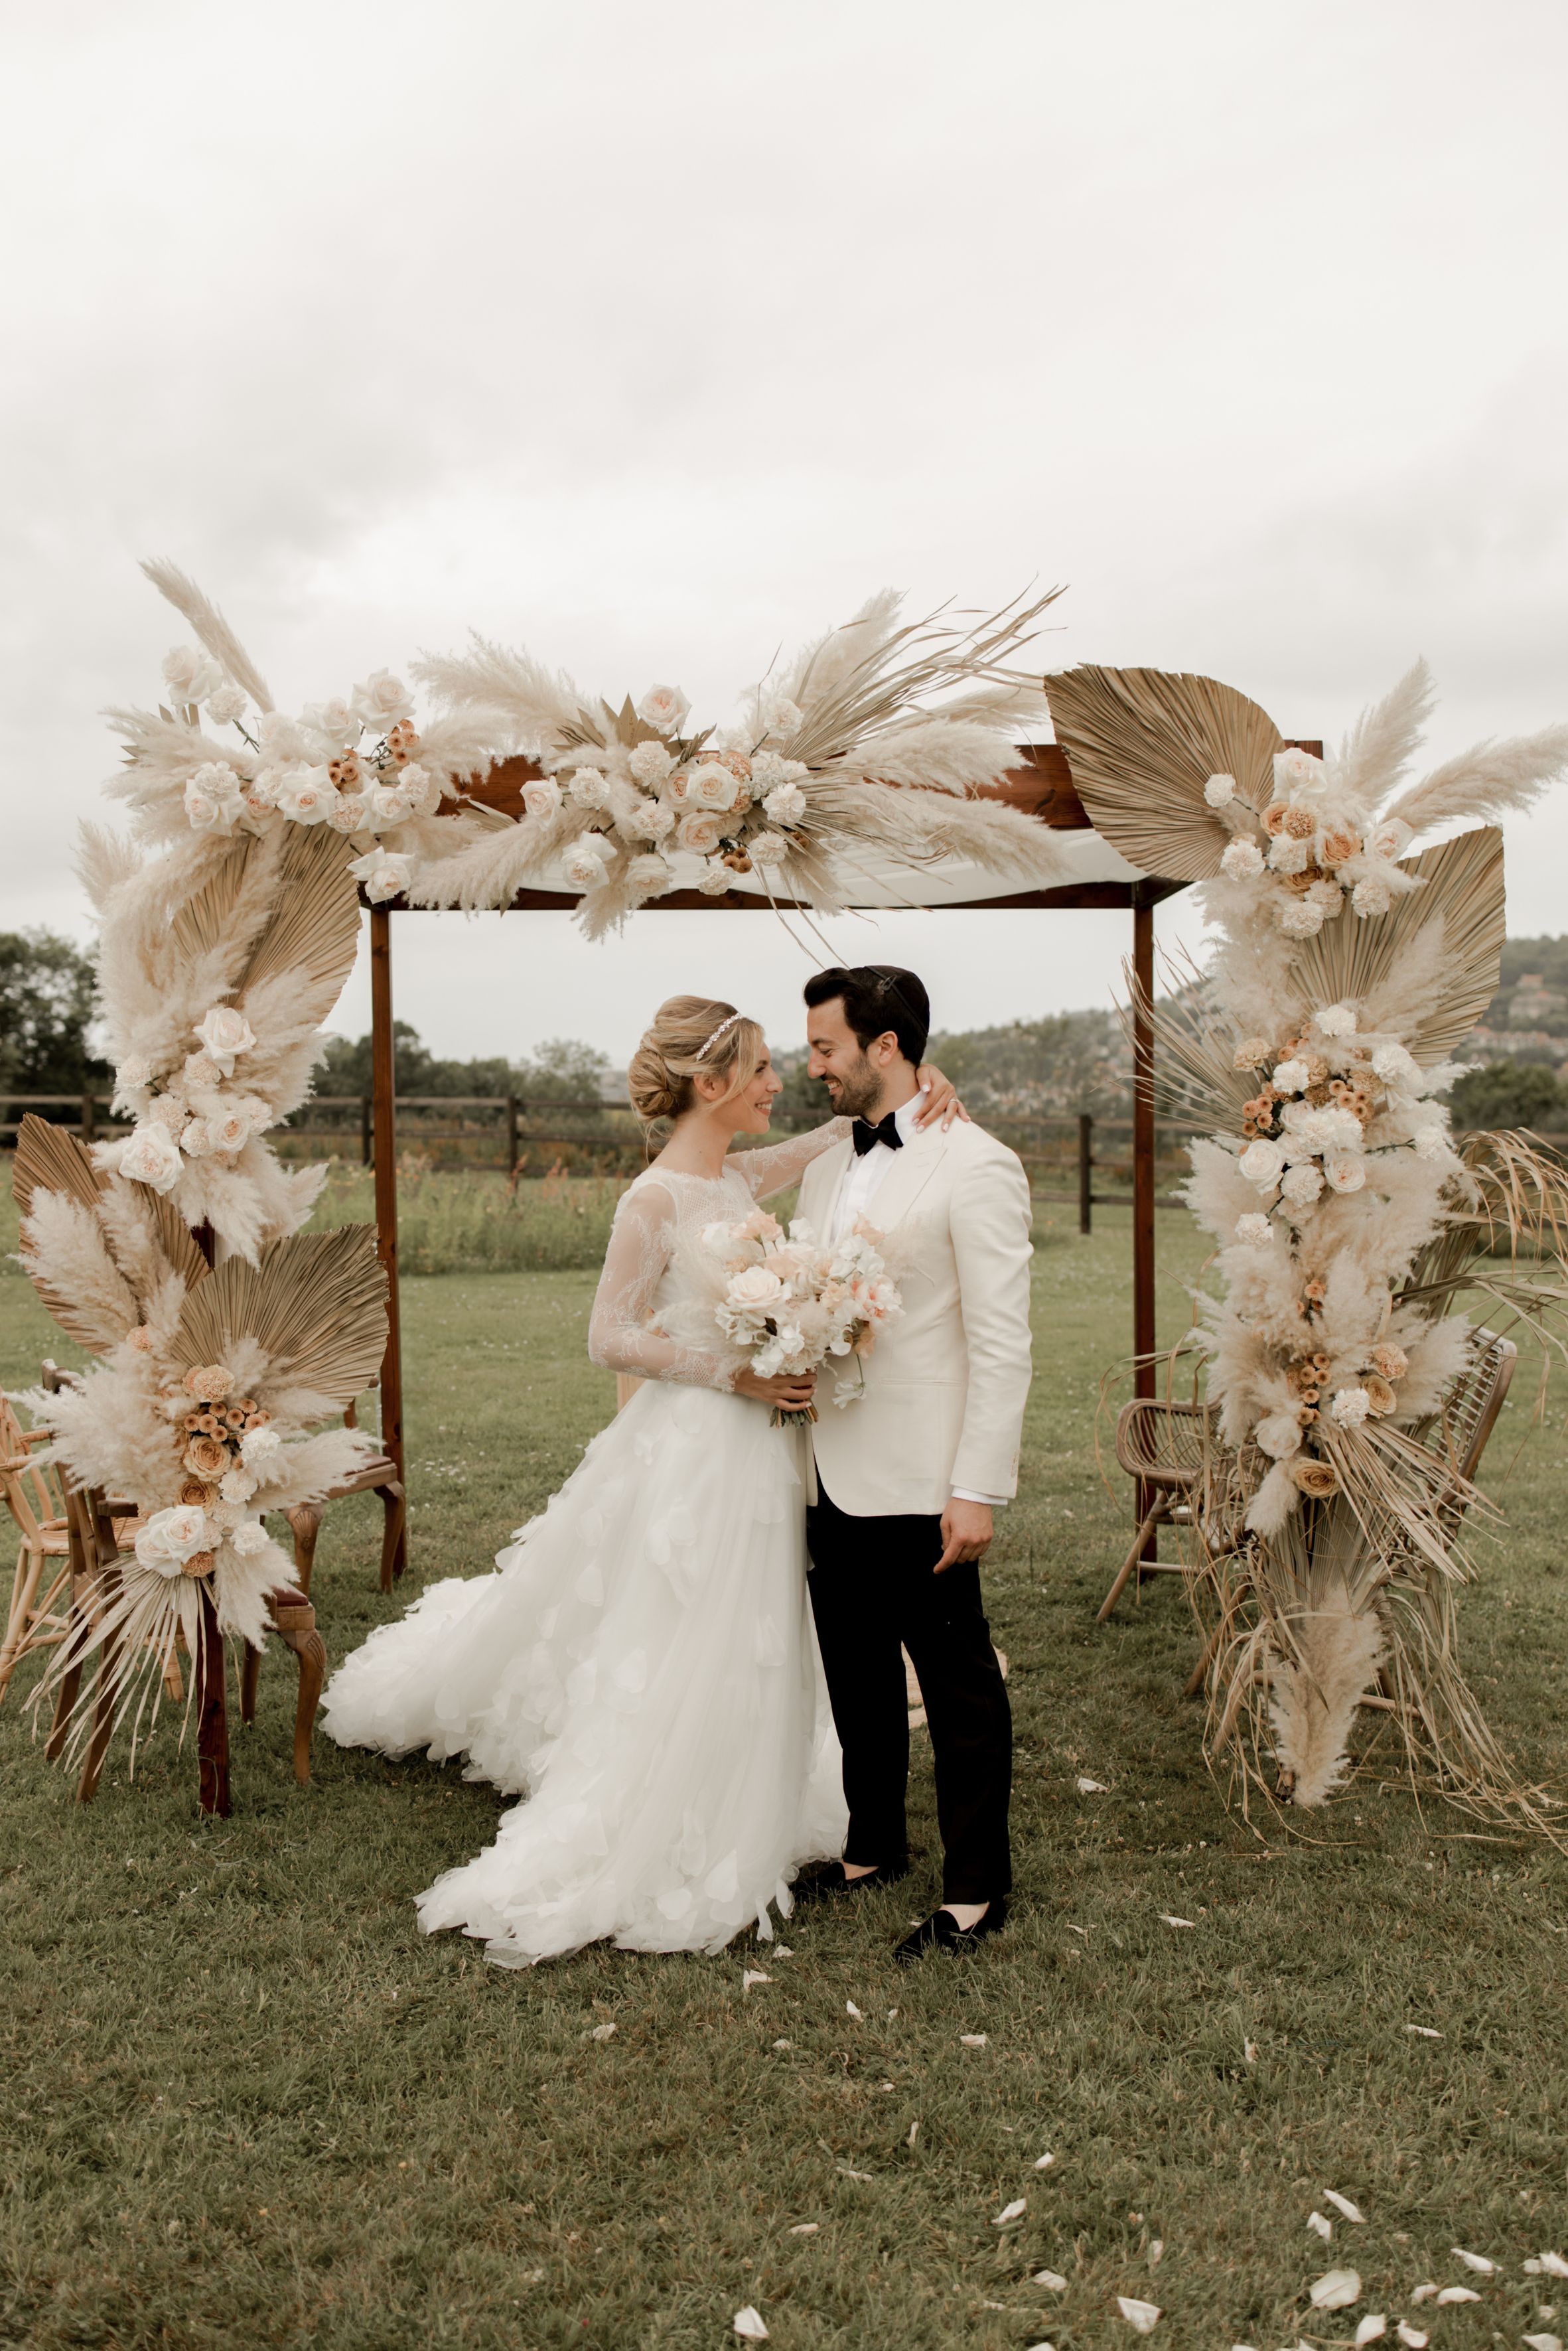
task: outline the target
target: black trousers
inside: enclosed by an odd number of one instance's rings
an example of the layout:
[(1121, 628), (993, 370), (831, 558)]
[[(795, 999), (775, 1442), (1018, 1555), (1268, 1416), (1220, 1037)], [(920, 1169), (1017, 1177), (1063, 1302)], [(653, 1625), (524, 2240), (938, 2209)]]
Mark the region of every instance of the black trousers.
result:
[(853, 1518), (840, 1510), (824, 1491), (808, 1512), (809, 1587), (833, 1715), (843, 1754), (843, 1782), (851, 1817), (843, 1858), (859, 1865), (898, 1862), (906, 1851), (905, 1803), (909, 1753), (907, 1703), (901, 1646), (907, 1647), (919, 1678), (933, 1746), (938, 1818), (944, 1850), (943, 1900), (975, 1904), (1007, 1895), (1011, 1884), (1008, 1821), (1011, 1772), (1011, 1711), (983, 1609), (978, 1564), (954, 1565), (938, 1576), (932, 1571), (943, 1550), (939, 1518), (922, 1515)]

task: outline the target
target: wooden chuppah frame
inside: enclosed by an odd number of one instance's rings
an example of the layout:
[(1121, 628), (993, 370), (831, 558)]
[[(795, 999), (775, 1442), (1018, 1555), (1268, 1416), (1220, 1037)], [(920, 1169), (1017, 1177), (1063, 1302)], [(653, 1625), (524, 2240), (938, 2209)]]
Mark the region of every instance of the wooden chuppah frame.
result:
[[(1152, 1396), (1155, 1378), (1155, 1110), (1153, 1035), (1145, 1010), (1154, 992), (1154, 906), (1187, 885), (1180, 881), (1142, 875), (1133, 881), (1094, 881), (960, 902), (950, 910), (1129, 909), (1134, 916), (1131, 965), (1134, 980), (1133, 1254), (1134, 1394)], [(392, 984), (392, 914), (419, 912), (402, 898), (369, 906), (371, 985), (373, 1176), (379, 1252), (388, 1280), (389, 1334), (381, 1383), (381, 1440), (406, 1489), (398, 1265), (393, 1016)], [(1076, 831), (1093, 830), (1061, 746), (1019, 746), (1020, 765), (1002, 781), (977, 795), (1004, 800), (1053, 830)], [(541, 772), (528, 759), (500, 761), (467, 788), (471, 799), (515, 819), (522, 816), (522, 786)], [(714, 896), (685, 889), (649, 901), (640, 913), (673, 910), (771, 912), (766, 897), (736, 890)], [(524, 888), (504, 911), (572, 911), (580, 904), (576, 893)], [(406, 1562), (406, 1520), (391, 1569), (400, 1577)], [(1135, 1502), (1140, 1518), (1145, 1504), (1140, 1492)]]

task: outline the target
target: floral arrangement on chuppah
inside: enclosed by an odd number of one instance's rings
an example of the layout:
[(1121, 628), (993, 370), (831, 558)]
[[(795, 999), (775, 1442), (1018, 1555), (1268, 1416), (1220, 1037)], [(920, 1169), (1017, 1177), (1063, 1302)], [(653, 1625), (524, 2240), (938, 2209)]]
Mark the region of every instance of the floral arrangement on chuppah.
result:
[[(883, 1255), (884, 1235), (862, 1217), (838, 1241), (822, 1243), (808, 1220), (796, 1218), (787, 1230), (767, 1211), (758, 1207), (741, 1221), (711, 1225), (701, 1235), (711, 1280), (723, 1289), (711, 1311), (718, 1328), (758, 1377), (818, 1371), (831, 1358), (855, 1356), (862, 1367), (879, 1332), (903, 1313), (903, 1300)], [(831, 1401), (840, 1408), (856, 1400), (863, 1388), (863, 1367), (860, 1385), (836, 1381)], [(771, 1417), (774, 1426), (803, 1417), (776, 1407)], [(814, 1422), (818, 1414), (811, 1404), (802, 1416)]]
[[(377, 1375), (386, 1337), (385, 1285), (371, 1228), (349, 1227), (271, 1242), (254, 1267), (236, 1255), (212, 1271), (194, 1239), (156, 1191), (129, 1176), (98, 1170), (74, 1137), (29, 1116), (19, 1137), (16, 1177), (23, 1265), (60, 1326), (95, 1357), (89, 1370), (56, 1391), (34, 1390), (23, 1397), (53, 1440), (40, 1459), (58, 1462), (73, 1484), (126, 1498), (138, 1519), (132, 1547), (116, 1563), (113, 1588), (79, 1614), (33, 1695), (37, 1705), (92, 1656), (114, 1657), (116, 1723), (161, 1689), (160, 1673), (179, 1641), (199, 1660), (208, 1627), (260, 1647), (269, 1619), (269, 1596), (294, 1587), (294, 1563), (267, 1531), (263, 1514), (320, 1499), (377, 1450), (374, 1437), (356, 1427), (316, 1426), (339, 1416)], [(91, 1716), (84, 1699), (65, 1752), (77, 1750)]]
[(1097, 828), (1141, 863), (1205, 883), (1204, 905), (1218, 938), (1209, 967), (1151, 1011), (1167, 1092), (1215, 1132), (1192, 1145), (1187, 1202), (1218, 1248), (1190, 1342), (1203, 1362), (1216, 1425), (1208, 1447), (1197, 1589), (1207, 1608), (1212, 1752), (1249, 1724), (1251, 1769), (1270, 1746), (1294, 1803), (1318, 1806), (1343, 1782), (1358, 1708), (1369, 1697), (1446, 1791), (1483, 1812), (1543, 1816), (1502, 1755), (1457, 1663), (1455, 1595), (1469, 1571), (1458, 1522), (1479, 1498), (1459, 1478), (1444, 1430), (1444, 1406), (1478, 1344), (1469, 1300), (1562, 1352), (1568, 1327), (1568, 1179), (1522, 1135), (1476, 1135), (1456, 1148), (1443, 1097), (1460, 1069), (1451, 1057), (1496, 991), (1504, 927), (1501, 835), (1490, 824), (1411, 854), (1423, 834), (1526, 806), (1568, 763), (1568, 726), (1461, 753), (1415, 783), (1407, 776), (1432, 700), (1426, 667), (1418, 665), (1328, 759), (1286, 747), (1258, 706), (1211, 681), (1139, 671), (1076, 670), (1046, 681), (1056, 732)]

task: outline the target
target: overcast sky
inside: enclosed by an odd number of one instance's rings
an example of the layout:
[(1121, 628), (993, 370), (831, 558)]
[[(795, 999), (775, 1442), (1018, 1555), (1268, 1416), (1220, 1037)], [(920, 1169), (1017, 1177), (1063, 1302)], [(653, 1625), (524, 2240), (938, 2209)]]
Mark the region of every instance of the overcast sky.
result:
[[(1253, 694), (1290, 736), (1335, 734), (1423, 652), (1442, 693), (1433, 751), (1568, 716), (1568, 276), (1563, 256), (1568, 14), (1558, 0), (1364, 0), (1290, 10), (1228, 0), (614, 0), (168, 5), (66, 0), (6, 20), (3, 109), (7, 444), (0, 924), (89, 934), (71, 841), (114, 760), (101, 707), (157, 698), (161, 655), (185, 630), (136, 572), (139, 555), (172, 556), (223, 604), (286, 707), (480, 631), (528, 647), (614, 697), (672, 678), (715, 718), (771, 658), (894, 581), (917, 604), (998, 602), (1032, 580), (1068, 584), (1042, 657), (1200, 669)], [(737, 998), (790, 1043), (806, 956), (768, 917), (644, 914), (617, 945), (583, 947), (564, 917), (407, 916), (397, 930), (397, 1009), (445, 1053), (515, 1051), (565, 1032), (624, 1054), (660, 995), (686, 985)], [(927, 915), (838, 925), (841, 953), (916, 964), (946, 1025), (969, 1026), (1110, 999), (1125, 942), (1123, 916)], [(1568, 797), (1509, 831), (1510, 930), (1562, 931)], [(355, 1034), (369, 1008), (357, 976), (334, 1024)]]

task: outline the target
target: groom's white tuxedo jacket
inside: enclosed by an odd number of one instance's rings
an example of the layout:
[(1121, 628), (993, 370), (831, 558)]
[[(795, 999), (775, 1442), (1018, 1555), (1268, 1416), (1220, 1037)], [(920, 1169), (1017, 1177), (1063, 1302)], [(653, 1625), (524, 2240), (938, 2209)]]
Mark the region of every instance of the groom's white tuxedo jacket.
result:
[[(1007, 1499), (1017, 1491), (1020, 1427), (1030, 1379), (1030, 1283), (1031, 1211), (1027, 1178), (1017, 1156), (977, 1124), (956, 1122), (910, 1134), (876, 1189), (866, 1220), (886, 1234), (904, 1310), (865, 1359), (836, 1359), (821, 1377), (818, 1422), (807, 1429), (813, 1451), (807, 1492), (816, 1500), (819, 1478), (834, 1502), (852, 1517), (941, 1513), (956, 1488)], [(823, 1238), (831, 1236), (837, 1196), (853, 1155), (848, 1140), (816, 1158), (801, 1181), (798, 1212)], [(865, 1394), (841, 1409), (831, 1400), (835, 1380), (856, 1384), (863, 1364)]]

